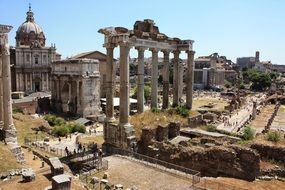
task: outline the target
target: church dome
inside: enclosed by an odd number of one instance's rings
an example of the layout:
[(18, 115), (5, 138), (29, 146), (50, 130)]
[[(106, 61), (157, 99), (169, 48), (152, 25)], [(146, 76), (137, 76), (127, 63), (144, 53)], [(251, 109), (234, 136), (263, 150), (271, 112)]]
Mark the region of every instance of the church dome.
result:
[(39, 25), (35, 23), (34, 18), (34, 14), (31, 10), (31, 8), (29, 5), (29, 10), (27, 13), (26, 21), (21, 25), (19, 27), (16, 33), (16, 46), (33, 46), (35, 43), (41, 47), (44, 47), (45, 45), (45, 36), (42, 29)]

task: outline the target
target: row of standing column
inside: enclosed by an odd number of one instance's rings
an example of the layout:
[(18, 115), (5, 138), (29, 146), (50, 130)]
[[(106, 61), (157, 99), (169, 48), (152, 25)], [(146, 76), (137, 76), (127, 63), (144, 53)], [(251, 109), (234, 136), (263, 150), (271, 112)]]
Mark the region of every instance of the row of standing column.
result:
[[(129, 63), (129, 54), (130, 48), (127, 43), (121, 43), (120, 46), (120, 119), (120, 124), (128, 124), (129, 110)], [(114, 70), (113, 55), (113, 51), (115, 47), (113, 44), (106, 44), (107, 54), (107, 61), (106, 90), (106, 111), (107, 121), (109, 122), (114, 120), (114, 105), (113, 101), (114, 95), (114, 78), (113, 74)], [(142, 113), (144, 110), (144, 54), (145, 48), (141, 47), (137, 47), (138, 53), (138, 67), (137, 100), (137, 107), (138, 113)], [(180, 51), (174, 51), (174, 80), (173, 105), (175, 106), (179, 104), (179, 100), (182, 96), (183, 90), (183, 65), (179, 63), (179, 57)], [(186, 106), (190, 109), (192, 108), (193, 92), (193, 82), (194, 78), (193, 73), (194, 51), (187, 51), (187, 62), (186, 85)], [(156, 109), (158, 102), (158, 49), (150, 49), (152, 52), (152, 68), (151, 91), (151, 107)], [(169, 63), (170, 65), (169, 57), (170, 51), (163, 50), (164, 55), (163, 78), (163, 109), (167, 109), (169, 106)]]
[[(17, 91), (23, 91), (30, 90), (34, 90), (33, 83), (33, 73), (16, 73), (16, 87)], [(49, 91), (50, 89), (50, 80), (49, 73), (41, 73), (41, 89), (42, 91), (46, 90)], [(45, 83), (46, 87), (43, 87)], [(29, 86), (28, 83), (28, 79), (29, 81)]]

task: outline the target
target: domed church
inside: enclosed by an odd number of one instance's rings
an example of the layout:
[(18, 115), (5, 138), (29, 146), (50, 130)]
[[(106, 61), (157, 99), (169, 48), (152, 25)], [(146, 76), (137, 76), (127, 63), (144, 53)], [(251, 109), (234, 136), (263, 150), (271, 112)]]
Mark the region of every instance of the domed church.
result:
[(26, 93), (41, 91), (50, 91), (51, 87), (51, 62), (53, 61), (60, 60), (60, 54), (57, 54), (55, 45), (53, 44), (49, 47), (46, 46), (46, 40), (45, 35), (41, 27), (36, 23), (34, 18), (34, 14), (31, 9), (30, 5), (27, 13), (26, 20), (22, 25), (20, 25), (16, 32), (16, 46), (10, 49), (11, 54), (12, 76), (12, 91), (22, 91)]

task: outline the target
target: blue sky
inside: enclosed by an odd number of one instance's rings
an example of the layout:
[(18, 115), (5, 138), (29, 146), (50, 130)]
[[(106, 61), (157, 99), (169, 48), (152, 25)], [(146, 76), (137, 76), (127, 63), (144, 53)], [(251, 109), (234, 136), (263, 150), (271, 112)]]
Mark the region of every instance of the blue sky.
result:
[[(274, 63), (279, 64), (285, 64), (285, 53), (283, 46), (285, 42), (285, 0), (279, 0), (173, 0), (74, 0), (0, 0), (0, 23), (13, 25), (14, 27), (9, 37), (10, 46), (15, 44), (15, 34), (17, 29), (25, 20), (29, 3), (32, 3), (32, 9), (35, 14), (35, 20), (44, 30), (48, 45), (51, 43), (56, 43), (58, 52), (62, 54), (64, 58), (81, 52), (95, 50), (105, 52), (102, 46), (103, 42), (103, 36), (97, 32), (101, 27), (116, 26), (122, 26), (131, 29), (136, 20), (153, 19), (161, 32), (166, 34), (171, 37), (178, 37), (181, 39), (192, 39), (195, 41), (194, 46), (196, 53), (195, 57), (203, 55), (208, 55), (214, 52), (224, 55), (231, 59), (235, 62), (237, 57), (248, 56), (254, 56), (256, 50), (261, 51), (261, 60), (270, 60)], [(131, 57), (137, 56), (137, 52), (131, 49)], [(118, 55), (118, 47), (114, 55)], [(182, 54), (182, 58), (186, 55)]]

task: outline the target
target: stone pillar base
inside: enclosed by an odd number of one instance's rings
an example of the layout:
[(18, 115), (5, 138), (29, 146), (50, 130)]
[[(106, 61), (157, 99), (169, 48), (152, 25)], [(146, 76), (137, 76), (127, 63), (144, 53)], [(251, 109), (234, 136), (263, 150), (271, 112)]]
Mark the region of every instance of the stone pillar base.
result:
[(5, 130), (5, 141), (7, 144), (12, 143), (17, 143), (16, 128), (15, 130), (14, 125), (8, 127), (10, 128), (9, 130)]
[(137, 141), (135, 135), (135, 131), (132, 125), (128, 124), (130, 123), (124, 124), (119, 124), (112, 122), (105, 122), (104, 129), (104, 141), (105, 139), (104, 145), (105, 149), (108, 149), (108, 146), (113, 147), (117, 147), (119, 148), (131, 150), (133, 147), (133, 150), (136, 146)]

